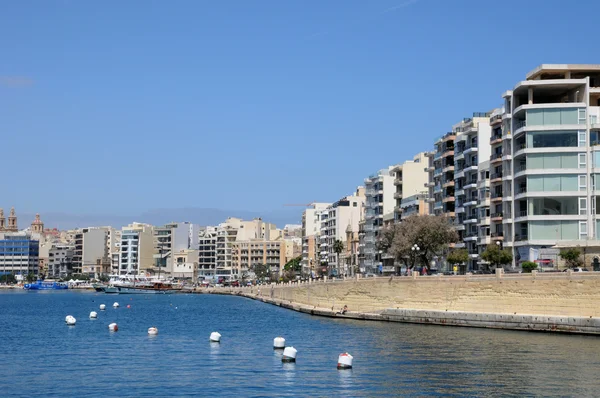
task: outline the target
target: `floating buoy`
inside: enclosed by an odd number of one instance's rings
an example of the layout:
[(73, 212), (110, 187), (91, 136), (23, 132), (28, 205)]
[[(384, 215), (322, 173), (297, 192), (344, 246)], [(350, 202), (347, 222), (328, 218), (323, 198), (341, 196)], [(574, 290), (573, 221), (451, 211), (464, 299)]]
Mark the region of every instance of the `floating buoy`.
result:
[(339, 355), (338, 359), (337, 368), (340, 369), (351, 369), (352, 367), (353, 356), (347, 353), (343, 353)]
[(73, 316), (69, 315), (65, 318), (65, 320), (66, 324), (70, 326), (74, 326), (76, 324), (76, 320)]
[(282, 337), (275, 337), (274, 340), (273, 345), (274, 349), (284, 349), (285, 347), (285, 339)]
[(106, 305), (104, 304), (102, 304), (99, 306), (100, 310), (104, 311), (106, 307)]
[(210, 336), (210, 341), (213, 342), (220, 342), (221, 334), (217, 332), (212, 332)]
[(113, 305), (114, 308), (118, 308), (119, 307), (119, 303), (117, 302), (116, 301)]
[(132, 307), (129, 305), (127, 305), (128, 310), (130, 308)]
[(158, 333), (158, 329), (155, 327), (150, 327), (148, 330), (148, 334), (151, 335), (157, 335)]
[(118, 330), (118, 325), (116, 323), (112, 323), (108, 325), (109, 330), (113, 332), (119, 331)]
[(97, 312), (93, 311), (91, 311), (89, 316), (92, 320), (93, 319), (97, 318)]
[(293, 347), (285, 347), (282, 358), (282, 362), (295, 362), (296, 360), (297, 350)]

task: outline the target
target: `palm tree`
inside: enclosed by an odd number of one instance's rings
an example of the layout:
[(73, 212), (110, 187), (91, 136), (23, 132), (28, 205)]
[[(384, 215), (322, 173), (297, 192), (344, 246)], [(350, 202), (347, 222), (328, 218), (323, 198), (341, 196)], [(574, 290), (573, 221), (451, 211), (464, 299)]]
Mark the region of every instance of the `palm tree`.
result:
[(337, 268), (339, 271), (339, 266), (340, 266), (339, 262), (339, 258), (341, 253), (344, 249), (344, 244), (341, 240), (337, 239), (336, 239), (333, 244), (333, 250), (336, 254), (336, 258)]

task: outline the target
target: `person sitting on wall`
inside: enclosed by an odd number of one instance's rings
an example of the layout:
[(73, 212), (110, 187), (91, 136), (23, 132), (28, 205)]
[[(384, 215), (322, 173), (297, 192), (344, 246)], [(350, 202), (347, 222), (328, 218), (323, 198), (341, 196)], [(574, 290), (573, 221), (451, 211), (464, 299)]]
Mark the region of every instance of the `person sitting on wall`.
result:
[(344, 306), (340, 311), (336, 313), (336, 315), (338, 314), (342, 314), (342, 315), (346, 313), (348, 309), (347, 305), (344, 305)]

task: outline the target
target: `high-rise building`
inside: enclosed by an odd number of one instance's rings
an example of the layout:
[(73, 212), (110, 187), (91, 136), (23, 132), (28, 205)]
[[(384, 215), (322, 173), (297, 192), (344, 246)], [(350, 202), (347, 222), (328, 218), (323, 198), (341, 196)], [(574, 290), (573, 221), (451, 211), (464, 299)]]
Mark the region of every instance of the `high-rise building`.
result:
[(320, 267), (319, 254), (319, 248), (318, 241), (321, 230), (321, 213), (332, 203), (313, 203), (311, 208), (304, 210), (302, 217), (302, 260), (301, 262), (303, 274), (310, 274), (314, 276), (316, 269)]
[(212, 227), (208, 226), (200, 229), (199, 234), (199, 242), (198, 277), (204, 279), (212, 279), (216, 274), (216, 251), (217, 231), (217, 227)]
[[(503, 197), (502, 221), (504, 245), (514, 249), (515, 263), (537, 259), (541, 251), (552, 246), (588, 245), (589, 240), (597, 239), (600, 222), (597, 215), (600, 209), (596, 193), (597, 171), (600, 166), (600, 150), (598, 134), (600, 130), (600, 65), (555, 65), (543, 64), (526, 75), (526, 79), (504, 94), (504, 114), (502, 114), (502, 160), (491, 175), (491, 184), (497, 184), (500, 180)], [(495, 129), (496, 142), (499, 131)]]
[(122, 228), (121, 233), (121, 241), (119, 247), (119, 267), (118, 274), (123, 275), (140, 275), (155, 268), (154, 254), (155, 246), (154, 241), (153, 226), (141, 223), (134, 223)]
[(479, 196), (481, 171), (487, 170), (490, 157), (490, 138), (489, 113), (474, 113), (473, 117), (464, 119), (452, 127), (455, 133), (454, 148), (454, 179), (455, 223), (459, 236), (459, 241), (454, 247), (463, 247), (467, 249), (470, 258), (467, 271), (479, 270), (478, 263), (480, 246), (478, 246), (480, 213), (479, 206)]
[(430, 195), (429, 202), (429, 214), (443, 215), (454, 218), (455, 214), (455, 206), (454, 159), (455, 141), (457, 134), (454, 130), (439, 137), (435, 140), (434, 151), (427, 154), (433, 159), (428, 168), (429, 174)]
[(52, 244), (49, 250), (49, 257), (47, 269), (47, 276), (50, 278), (65, 278), (73, 273), (73, 266), (72, 262), (74, 250), (74, 245), (57, 242)]
[(75, 235), (75, 247), (73, 255), (73, 273), (84, 273), (93, 278), (97, 278), (101, 275), (110, 273), (111, 263), (109, 256), (108, 243), (108, 232), (111, 227), (92, 227), (79, 230)]
[[(335, 242), (339, 240), (345, 245), (347, 244), (346, 240), (348, 235), (347, 230), (358, 232), (359, 222), (363, 216), (365, 201), (365, 189), (359, 186), (354, 194), (342, 198), (325, 209), (321, 215), (322, 224), (321, 231), (321, 261), (326, 263), (330, 274), (341, 276), (342, 275), (348, 275), (352, 270), (348, 269), (347, 264), (338, 263), (338, 255), (335, 251)], [(393, 198), (393, 192), (390, 196)], [(327, 215), (323, 215), (326, 211)]]

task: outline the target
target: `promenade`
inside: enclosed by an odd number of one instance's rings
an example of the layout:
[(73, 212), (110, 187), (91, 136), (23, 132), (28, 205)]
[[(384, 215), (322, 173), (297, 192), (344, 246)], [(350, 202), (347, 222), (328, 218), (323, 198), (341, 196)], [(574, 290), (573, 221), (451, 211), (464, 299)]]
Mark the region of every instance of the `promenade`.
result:
[[(508, 329), (600, 334), (600, 273), (587, 272), (579, 273), (558, 273), (507, 274), (487, 275), (386, 277), (337, 281), (299, 282), (235, 288), (223, 288), (201, 289), (206, 293), (239, 295), (298, 311), (315, 315), (358, 319)], [(349, 310), (343, 315), (338, 313), (345, 305)]]

